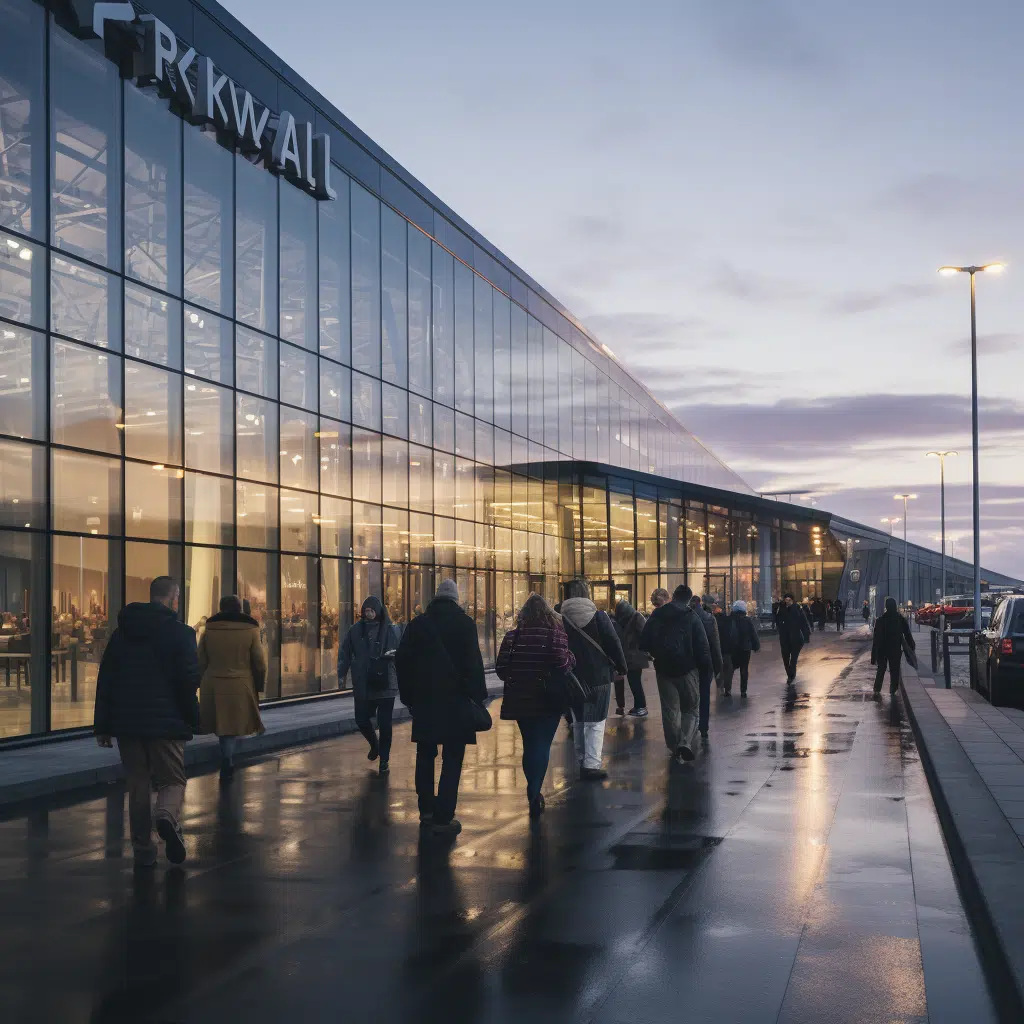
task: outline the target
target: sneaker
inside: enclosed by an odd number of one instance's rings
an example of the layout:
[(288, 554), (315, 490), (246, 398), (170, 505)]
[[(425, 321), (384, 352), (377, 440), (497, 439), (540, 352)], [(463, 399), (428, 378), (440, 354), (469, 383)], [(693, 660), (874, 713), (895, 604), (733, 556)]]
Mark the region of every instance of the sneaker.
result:
[(379, 775), (386, 775), (390, 773), (389, 761), (385, 760), (381, 760), (379, 767)]
[(749, 696), (748, 695), (746, 690), (741, 690), (740, 695), (741, 699), (745, 699)]
[(168, 859), (172, 864), (180, 864), (185, 860), (186, 851), (180, 826), (169, 817), (164, 816), (157, 819), (156, 826), (156, 831), (165, 844), (165, 852)]
[(709, 729), (700, 729), (699, 733), (703, 741), (708, 741), (709, 735)]
[(648, 709), (646, 707), (642, 708), (634, 708), (630, 710), (629, 715), (638, 718), (647, 717), (649, 713)]
[(581, 769), (581, 780), (588, 781), (600, 781), (608, 778), (608, 772), (600, 768), (589, 768), (585, 767)]
[(680, 763), (692, 762), (696, 756), (691, 747), (682, 743), (677, 749), (675, 756)]
[(434, 822), (432, 826), (432, 831), (434, 835), (441, 836), (456, 836), (462, 832), (462, 825), (458, 820), (453, 818), (449, 822), (442, 824)]
[(619, 706), (616, 710), (616, 715), (621, 717), (626, 715), (625, 710), (623, 706)]

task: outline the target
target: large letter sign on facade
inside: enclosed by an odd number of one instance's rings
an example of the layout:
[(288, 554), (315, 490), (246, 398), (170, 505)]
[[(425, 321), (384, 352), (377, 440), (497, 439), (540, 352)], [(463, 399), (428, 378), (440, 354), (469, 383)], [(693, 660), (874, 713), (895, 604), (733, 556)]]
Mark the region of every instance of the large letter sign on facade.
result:
[[(119, 61), (130, 56), (133, 75), (139, 85), (154, 85), (193, 125), (210, 126), (231, 137), (241, 152), (265, 154), (268, 167), (320, 200), (332, 200), (337, 196), (330, 183), (330, 135), (315, 134), (312, 123), (297, 123), (293, 115), (284, 110), (275, 118), (270, 108), (239, 87), (216, 67), (213, 60), (190, 47), (183, 47), (172, 30), (152, 14), (138, 16), (133, 4), (69, 0), (67, 7), (80, 37), (104, 39), (106, 52)], [(111, 23), (117, 22), (118, 32), (111, 31)]]

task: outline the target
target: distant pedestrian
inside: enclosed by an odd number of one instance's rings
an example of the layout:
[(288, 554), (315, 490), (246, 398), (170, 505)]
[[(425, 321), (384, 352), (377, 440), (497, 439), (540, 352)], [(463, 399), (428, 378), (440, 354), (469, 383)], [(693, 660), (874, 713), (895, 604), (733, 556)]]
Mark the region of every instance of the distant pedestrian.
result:
[(866, 599), (863, 603), (862, 612), (862, 617), (866, 625), (870, 622), (871, 614), (869, 603)]
[[(150, 582), (150, 602), (131, 602), (118, 614), (118, 624), (106, 646), (98, 673), (95, 703), (94, 729), (99, 746), (110, 747), (116, 738), (127, 783), (130, 827), (136, 867), (147, 868), (156, 864), (156, 848), (151, 838), (154, 824), (171, 864), (183, 863), (186, 853), (179, 821), (185, 791), (184, 746), (199, 726), (199, 709), (196, 695), (200, 678), (195, 631), (177, 618), (179, 586), (171, 577), (161, 576)], [(151, 801), (151, 790), (157, 790), (155, 813)]]
[(837, 633), (841, 633), (845, 630), (846, 609), (846, 605), (841, 599), (837, 599), (833, 606), (835, 619), (837, 627)]
[(795, 679), (799, 654), (802, 646), (810, 641), (810, 621), (801, 606), (796, 605), (792, 594), (785, 594), (778, 613), (776, 623), (780, 641), (780, 647), (788, 682), (792, 683)]
[[(613, 623), (626, 659), (627, 671), (626, 676), (633, 699), (633, 706), (629, 713), (633, 717), (645, 717), (649, 714), (642, 679), (642, 672), (648, 667), (650, 660), (648, 653), (641, 649), (639, 640), (647, 620), (643, 614), (635, 609), (626, 601), (620, 601), (615, 607)], [(624, 695), (625, 685), (622, 675), (615, 675), (615, 689), (618, 714), (624, 714)]]
[[(466, 745), (476, 744), (475, 731), (466, 717), (467, 701), (485, 702), (487, 694), (482, 660), (475, 622), (460, 608), (457, 584), (451, 579), (442, 581), (424, 613), (411, 620), (405, 629), (395, 658), (401, 699), (413, 715), (412, 740), (417, 746), (415, 780), (421, 823), (438, 835), (457, 835), (463, 826), (454, 816)], [(442, 750), (442, 767), (435, 793), (435, 764), (439, 744)]]
[(811, 604), (810, 608), (812, 619), (817, 625), (818, 630), (823, 632), (826, 626), (827, 610), (825, 602), (817, 596)]
[(717, 685), (728, 693), (725, 683), (726, 678), (732, 679), (733, 669), (733, 662), (732, 657), (735, 644), (732, 621), (730, 617), (718, 603), (714, 602), (710, 609), (714, 616), (722, 654), (722, 668), (716, 678)]
[(532, 592), (518, 614), (516, 626), (505, 634), (496, 661), (496, 673), (505, 683), (501, 714), (502, 720), (516, 720), (523, 740), (522, 765), (526, 781), (530, 817), (536, 818), (544, 811), (545, 802), (541, 790), (549, 762), (551, 745), (564, 709), (553, 705), (544, 682), (549, 673), (572, 669), (576, 660), (569, 650), (566, 632), (561, 620), (541, 595)]
[(575, 675), (591, 689), (591, 700), (573, 708), (573, 734), (581, 779), (595, 781), (607, 778), (607, 773), (603, 768), (602, 757), (606, 719), (609, 711), (612, 679), (616, 673), (626, 674), (627, 668), (621, 644), (607, 613), (598, 610), (589, 596), (589, 587), (585, 581), (577, 579), (566, 584), (561, 612), (570, 650), (575, 658)]
[(885, 610), (875, 623), (871, 656), (871, 664), (877, 666), (874, 688), (874, 695), (880, 695), (887, 667), (890, 675), (890, 695), (897, 694), (901, 680), (901, 661), (906, 650), (912, 653), (917, 648), (907, 619), (900, 613), (895, 599), (888, 596), (885, 600)]
[(740, 698), (747, 698), (750, 659), (751, 654), (760, 650), (760, 642), (756, 625), (747, 615), (747, 606), (745, 601), (737, 601), (733, 603), (730, 616), (732, 653), (731, 666), (726, 675), (724, 687), (726, 696), (731, 694), (734, 671), (738, 669), (740, 674)]
[(667, 590), (659, 587), (652, 591), (650, 598), (650, 602), (652, 609), (656, 609), (667, 603), (671, 600), (671, 596)]
[(716, 622), (712, 613), (704, 609), (702, 599), (695, 596), (691, 597), (691, 606), (706, 632), (712, 662), (709, 670), (699, 666), (699, 693), (700, 697), (699, 730), (703, 739), (707, 741), (709, 732), (710, 698), (711, 681), (721, 673), (723, 666), (722, 650)]
[(700, 699), (700, 674), (710, 674), (712, 667), (710, 644), (704, 626), (691, 606), (692, 590), (681, 584), (674, 592), (672, 601), (656, 609), (648, 620), (641, 636), (641, 647), (652, 654), (662, 708), (662, 717), (665, 741), (677, 762), (684, 763), (694, 760), (693, 739), (698, 726)]
[[(339, 651), (337, 670), (339, 686), (350, 670), (353, 691), (355, 723), (369, 744), (368, 761), (380, 760), (379, 775), (388, 775), (393, 730), (392, 725), (394, 703), (399, 691), (395, 659), (401, 639), (401, 629), (391, 622), (386, 608), (378, 597), (370, 595), (361, 603), (361, 620), (348, 629)], [(377, 721), (377, 729), (372, 725), (374, 716)]]
[(198, 645), (198, 656), (202, 679), (200, 690), (200, 717), (203, 732), (218, 735), (221, 753), (220, 780), (230, 782), (235, 770), (234, 757), (238, 737), (264, 733), (264, 727), (259, 710), (258, 695), (265, 687), (267, 665), (257, 621), (243, 613), (241, 600), (233, 594), (220, 599), (218, 613), (210, 617)]

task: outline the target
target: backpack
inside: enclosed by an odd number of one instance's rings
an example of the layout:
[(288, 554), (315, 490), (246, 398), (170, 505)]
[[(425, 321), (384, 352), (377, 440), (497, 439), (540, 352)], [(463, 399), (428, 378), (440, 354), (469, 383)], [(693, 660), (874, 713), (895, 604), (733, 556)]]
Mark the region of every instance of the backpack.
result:
[(684, 676), (696, 667), (694, 658), (691, 631), (693, 623), (692, 614), (680, 613), (672, 616), (662, 616), (665, 620), (661, 625), (658, 648), (655, 654), (658, 669), (671, 676)]

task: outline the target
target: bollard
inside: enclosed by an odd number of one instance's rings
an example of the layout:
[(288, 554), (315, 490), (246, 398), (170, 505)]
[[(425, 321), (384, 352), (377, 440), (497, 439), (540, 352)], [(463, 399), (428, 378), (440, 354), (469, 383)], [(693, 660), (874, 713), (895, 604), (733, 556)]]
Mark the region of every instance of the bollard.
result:
[(930, 638), (932, 674), (934, 675), (938, 672), (939, 650), (939, 636), (938, 632), (933, 630)]
[(944, 631), (942, 635), (942, 642), (943, 664), (945, 688), (951, 689), (951, 676), (949, 652), (949, 633)]

